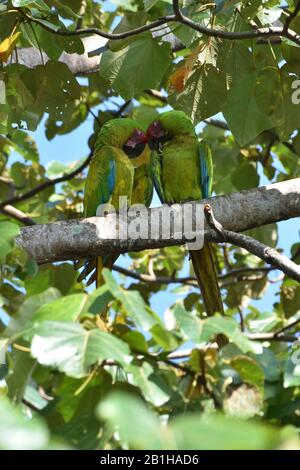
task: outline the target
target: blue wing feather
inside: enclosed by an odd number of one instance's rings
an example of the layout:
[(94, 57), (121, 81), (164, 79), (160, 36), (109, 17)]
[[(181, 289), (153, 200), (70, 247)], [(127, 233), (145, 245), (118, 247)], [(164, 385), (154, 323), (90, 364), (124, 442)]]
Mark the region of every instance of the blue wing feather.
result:
[(212, 169), (211, 164), (209, 169), (208, 164), (209, 163), (211, 163), (211, 157), (208, 152), (210, 152), (208, 148), (205, 144), (201, 142), (199, 145), (199, 150), (200, 172), (200, 183), (202, 192), (202, 196), (203, 198), (207, 198), (211, 196), (211, 187), (212, 183), (211, 179), (212, 175), (211, 176)]

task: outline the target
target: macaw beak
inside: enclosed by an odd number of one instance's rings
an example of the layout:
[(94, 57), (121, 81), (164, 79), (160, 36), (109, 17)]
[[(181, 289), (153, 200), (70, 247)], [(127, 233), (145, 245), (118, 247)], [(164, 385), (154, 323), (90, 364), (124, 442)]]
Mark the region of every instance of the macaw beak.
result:
[(129, 158), (135, 158), (139, 156), (143, 151), (148, 141), (147, 135), (143, 132), (137, 129), (136, 129), (133, 135), (126, 143), (123, 147), (124, 152), (126, 153)]
[(155, 150), (156, 147), (160, 140), (163, 139), (164, 135), (164, 130), (161, 125), (159, 121), (155, 121), (148, 127), (146, 135), (147, 137), (147, 142), (151, 150)]

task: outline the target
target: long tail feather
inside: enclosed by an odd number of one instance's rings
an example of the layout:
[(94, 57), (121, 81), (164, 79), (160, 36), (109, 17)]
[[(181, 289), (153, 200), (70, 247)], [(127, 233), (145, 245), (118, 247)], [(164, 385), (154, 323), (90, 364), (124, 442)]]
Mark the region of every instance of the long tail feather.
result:
[(101, 287), (99, 286), (103, 285), (104, 281), (102, 274), (102, 270), (104, 266), (103, 259), (102, 257), (97, 257), (96, 264), (96, 288)]
[(207, 314), (210, 316), (214, 315), (216, 312), (224, 314), (224, 310), (217, 277), (217, 273), (213, 255), (212, 247), (210, 243), (206, 243), (201, 250), (195, 251), (196, 250), (190, 251), (190, 254), (194, 270), (203, 298)]
[(110, 255), (112, 256), (97, 257), (96, 264), (96, 286), (97, 288), (104, 284), (104, 279), (102, 275), (102, 270), (104, 267), (110, 269), (108, 270), (112, 270), (113, 265), (117, 259), (119, 255)]

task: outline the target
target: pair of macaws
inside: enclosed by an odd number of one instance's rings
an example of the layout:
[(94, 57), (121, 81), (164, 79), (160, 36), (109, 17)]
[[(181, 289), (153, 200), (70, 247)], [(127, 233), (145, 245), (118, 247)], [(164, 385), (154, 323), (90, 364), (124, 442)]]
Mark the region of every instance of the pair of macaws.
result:
[[(85, 187), (84, 198), (84, 215), (88, 217), (96, 215), (97, 207), (101, 204), (111, 203), (117, 211), (119, 207), (119, 196), (127, 196), (128, 204), (138, 204), (150, 205), (153, 193), (153, 184), (162, 203), (178, 203), (205, 198), (211, 196), (213, 171), (210, 149), (206, 144), (198, 140), (192, 121), (182, 111), (171, 111), (160, 114), (144, 134), (134, 120), (127, 118), (114, 119), (106, 123), (99, 132)], [(207, 242), (202, 249), (197, 251), (189, 251), (208, 316), (216, 312), (223, 313), (223, 307), (211, 245)], [(81, 275), (81, 279), (88, 274), (96, 267), (95, 273), (88, 282), (95, 280), (98, 287), (103, 282), (101, 272), (103, 267), (111, 268), (116, 259), (111, 254), (106, 257), (99, 257), (93, 262), (89, 262)]]

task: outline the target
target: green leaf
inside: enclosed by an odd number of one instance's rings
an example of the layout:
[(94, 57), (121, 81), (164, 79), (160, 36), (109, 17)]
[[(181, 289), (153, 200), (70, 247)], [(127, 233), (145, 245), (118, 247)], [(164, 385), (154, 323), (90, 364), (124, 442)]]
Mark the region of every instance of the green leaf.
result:
[(67, 296), (63, 297), (43, 305), (38, 309), (34, 315), (31, 320), (32, 324), (36, 326), (41, 323), (46, 321), (65, 322), (74, 322), (78, 321), (86, 306), (89, 297), (85, 294), (74, 294)]
[(293, 104), (292, 99), (293, 89), (292, 84), (294, 80), (294, 77), (289, 76), (288, 71), (284, 66), (282, 69), (268, 66), (260, 70), (257, 76), (255, 87), (255, 96), (257, 104), (261, 111), (267, 115), (278, 130), (279, 135), (282, 140), (289, 137), (290, 133), (297, 127), (299, 115), (299, 105)]
[(163, 449), (163, 433), (160, 427), (160, 423), (154, 414), (148, 410), (144, 403), (139, 399), (128, 394), (114, 392), (108, 398), (99, 404), (97, 412), (100, 419), (108, 421), (111, 426), (117, 429), (122, 443), (130, 444), (134, 449)]
[(150, 88), (159, 89), (165, 73), (170, 63), (170, 45), (165, 43), (161, 45), (149, 35), (142, 36), (144, 37), (139, 37), (126, 48), (116, 52), (108, 51), (104, 52), (101, 58), (100, 67), (100, 76), (108, 82), (111, 87), (125, 99), (129, 99), (137, 95), (146, 89)]
[(268, 382), (275, 382), (279, 380), (280, 379), (281, 371), (280, 363), (273, 351), (267, 348), (264, 348), (262, 354), (257, 354), (256, 358), (259, 362), (263, 368), (265, 377)]
[(60, 297), (61, 295), (57, 289), (53, 288), (50, 288), (45, 291), (39, 294), (30, 297), (26, 299), (19, 309), (18, 313), (11, 319), (5, 331), (6, 335), (9, 336), (17, 333), (21, 330), (25, 328), (28, 321), (30, 321), (35, 312), (39, 309), (39, 307)]
[(257, 75), (253, 70), (241, 81), (230, 89), (225, 107), (223, 113), (228, 125), (234, 136), (240, 145), (243, 146), (249, 143), (263, 131), (273, 127), (272, 123), (268, 117), (261, 112), (257, 105), (255, 95), (255, 88)]
[(24, 397), (25, 391), (28, 384), (31, 378), (33, 372), (36, 365), (36, 361), (27, 353), (26, 353), (13, 349), (9, 356), (10, 365), (13, 366), (12, 369), (13, 373), (9, 374), (6, 378), (6, 383), (8, 387), (8, 395), (13, 403), (20, 403)]
[(288, 359), (285, 363), (284, 368), (284, 386), (285, 388), (292, 387), (299, 387), (300, 385), (300, 348), (298, 344), (298, 352), (296, 348), (296, 350), (292, 356), (292, 357)]
[(83, 377), (88, 373), (90, 366), (96, 363), (100, 364), (106, 359), (112, 359), (122, 365), (127, 366), (131, 360), (130, 351), (126, 343), (111, 334), (95, 329), (88, 331), (78, 324), (63, 322), (56, 322), (46, 321), (37, 328), (31, 344), (31, 350), (32, 356), (36, 358), (40, 364), (46, 365), (56, 368), (72, 377), (79, 378)]
[(138, 292), (126, 290), (119, 286), (111, 273), (108, 269), (103, 269), (103, 276), (110, 291), (114, 298), (118, 299), (121, 303), (124, 308), (127, 315), (132, 318), (138, 327), (148, 331), (155, 325), (156, 321), (149, 313), (143, 300), (141, 296)]
[(147, 401), (155, 406), (161, 406), (165, 403), (168, 402), (172, 393), (171, 389), (167, 387), (167, 385), (164, 381), (160, 375), (158, 370), (154, 367), (148, 362), (144, 361), (140, 364), (136, 365), (132, 364), (126, 369), (132, 376), (131, 382), (135, 385), (139, 387), (143, 395)]
[(192, 341), (198, 345), (208, 342), (213, 339), (219, 334), (224, 334), (228, 339), (234, 343), (244, 352), (257, 352), (261, 350), (260, 345), (249, 340), (241, 331), (237, 322), (233, 318), (223, 317), (217, 315), (205, 320), (201, 320), (183, 309), (181, 305), (177, 304), (174, 309), (174, 315), (179, 326), (186, 340)]
[(269, 224), (263, 227), (260, 227), (244, 232), (248, 235), (267, 245), (275, 248), (277, 244), (278, 238), (278, 228), (276, 223), (272, 223), (274, 224)]
[(139, 123), (139, 125), (143, 131), (146, 131), (150, 123), (157, 117), (158, 113), (156, 109), (150, 106), (149, 106), (142, 105), (135, 108), (131, 111), (130, 116), (131, 117)]
[(14, 6), (18, 8), (27, 7), (30, 5), (36, 6), (41, 8), (42, 9), (50, 10), (47, 4), (42, 0), (12, 0), (13, 7)]
[(290, 279), (285, 279), (281, 287), (280, 296), (280, 300), (284, 313), (285, 317), (288, 318), (299, 312), (300, 300), (300, 286), (298, 282)]
[(175, 437), (176, 443), (176, 448), (180, 449), (217, 450), (252, 450), (271, 449), (276, 447), (279, 443), (279, 433), (274, 429), (259, 424), (254, 422), (246, 422), (220, 415), (213, 414), (201, 416), (195, 414), (180, 417), (175, 419), (171, 427)]
[(19, 234), (20, 230), (19, 226), (18, 225), (11, 222), (1, 221), (0, 224), (0, 260), (4, 260), (7, 254), (11, 252), (13, 248), (13, 242), (15, 237)]
[(107, 285), (104, 285), (99, 288), (93, 291), (89, 296), (89, 301), (87, 311), (89, 313), (96, 315), (104, 311), (110, 301), (112, 301), (114, 298), (109, 289)]
[(262, 389), (264, 382), (264, 372), (260, 364), (253, 359), (247, 356), (236, 356), (229, 361), (230, 366), (236, 370), (240, 376), (243, 382), (254, 385), (260, 389)]
[(8, 400), (0, 398), (0, 413), (1, 417), (0, 424), (0, 449), (5, 450), (37, 450), (44, 449), (48, 443), (49, 433), (45, 425), (39, 418), (29, 419), (21, 412), (21, 409), (15, 407), (10, 404)]
[(162, 426), (155, 415), (138, 399), (128, 394), (122, 393), (113, 393), (103, 402), (99, 406), (97, 412), (100, 419), (106, 420), (113, 429), (117, 429), (120, 440), (123, 445), (136, 449), (144, 449), (203, 450), (220, 450), (241, 449), (245, 450), (270, 449), (276, 448), (280, 442), (280, 433), (275, 429), (253, 422), (246, 422), (237, 419), (216, 414), (188, 414), (173, 418), (170, 424)]
[(224, 72), (212, 66), (205, 66), (197, 67), (188, 79), (182, 92), (170, 94), (169, 103), (176, 109), (182, 110), (190, 116), (194, 122), (198, 123), (198, 122), (216, 114), (221, 111), (225, 103), (227, 93), (226, 76)]
[[(137, 28), (147, 23), (148, 15), (141, 11), (137, 12), (125, 12), (124, 16), (122, 17), (120, 22), (117, 26), (113, 31), (114, 34), (118, 34), (126, 32)], [(111, 40), (108, 42), (108, 46), (111, 51), (115, 52), (126, 47), (131, 43), (137, 40), (138, 36), (132, 36), (125, 39), (117, 40)]]
[(257, 173), (256, 164), (252, 162), (248, 162), (247, 160), (243, 160), (240, 164), (236, 166), (231, 175), (231, 180), (233, 184), (237, 190), (241, 190), (250, 189), (259, 186), (259, 176)]
[(159, 0), (143, 0), (145, 10), (147, 11), (151, 9), (158, 1)]

